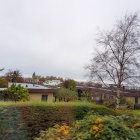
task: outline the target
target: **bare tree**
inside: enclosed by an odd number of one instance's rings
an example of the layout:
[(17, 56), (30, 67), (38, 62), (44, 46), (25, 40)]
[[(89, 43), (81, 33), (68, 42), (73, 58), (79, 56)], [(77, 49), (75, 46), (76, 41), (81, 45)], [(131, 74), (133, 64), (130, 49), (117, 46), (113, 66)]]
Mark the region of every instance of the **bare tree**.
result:
[(5, 79), (9, 82), (23, 82), (23, 78), (22, 75), (19, 70), (15, 70), (13, 71), (9, 70), (9, 72), (5, 74)]
[(93, 58), (91, 61), (90, 65), (86, 66), (90, 71), (90, 77), (94, 79), (95, 80), (100, 80), (105, 86), (107, 81), (112, 82), (116, 85), (117, 89), (116, 102), (116, 109), (118, 109), (120, 104), (120, 90), (123, 84), (127, 82), (131, 82), (136, 80), (137, 79), (138, 69), (140, 65), (139, 60), (140, 44), (140, 29), (139, 18), (137, 13), (133, 13), (135, 14), (127, 14), (119, 21), (117, 21), (117, 23), (111, 31), (104, 32), (100, 32), (96, 39), (97, 45), (101, 46), (100, 47), (100, 51), (96, 51), (97, 53)]

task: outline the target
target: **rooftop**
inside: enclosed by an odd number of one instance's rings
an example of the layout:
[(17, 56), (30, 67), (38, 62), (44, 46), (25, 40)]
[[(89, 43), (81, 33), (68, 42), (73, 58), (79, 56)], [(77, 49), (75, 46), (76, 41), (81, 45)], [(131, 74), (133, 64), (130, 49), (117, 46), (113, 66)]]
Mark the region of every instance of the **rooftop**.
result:
[[(19, 85), (19, 84), (25, 88), (30, 89), (50, 89), (52, 88), (48, 88), (48, 87), (36, 84), (22, 83), (15, 83), (13, 84)], [(14, 83), (10, 82), (8, 83), (8, 87), (9, 87)]]

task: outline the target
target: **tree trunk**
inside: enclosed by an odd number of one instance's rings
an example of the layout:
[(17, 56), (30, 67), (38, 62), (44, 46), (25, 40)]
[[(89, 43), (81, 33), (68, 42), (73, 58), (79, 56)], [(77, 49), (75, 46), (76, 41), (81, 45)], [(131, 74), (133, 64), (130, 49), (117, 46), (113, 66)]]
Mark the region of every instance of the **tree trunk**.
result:
[(120, 87), (117, 87), (117, 91), (116, 102), (116, 109), (119, 109), (120, 107)]

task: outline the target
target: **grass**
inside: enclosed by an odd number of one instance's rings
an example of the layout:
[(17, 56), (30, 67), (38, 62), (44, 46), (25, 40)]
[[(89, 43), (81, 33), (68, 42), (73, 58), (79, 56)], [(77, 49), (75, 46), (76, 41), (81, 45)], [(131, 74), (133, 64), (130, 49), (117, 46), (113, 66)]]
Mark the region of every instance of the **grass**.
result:
[(37, 105), (46, 106), (50, 105), (48, 106), (52, 105), (50, 106), (61, 105), (59, 106), (64, 105), (84, 105), (82, 104), (89, 105), (93, 105), (91, 106), (95, 105), (95, 104), (87, 102), (61, 102), (51, 103), (43, 102), (33, 101), (19, 102), (6, 101), (4, 102), (5, 101), (0, 101), (0, 105), (4, 106), (15, 105)]
[(53, 103), (39, 102), (32, 101), (22, 102), (15, 102), (7, 101), (9, 102), (0, 101), (0, 106), (12, 106), (10, 105), (19, 106), (53, 106), (51, 107), (56, 106), (60, 106), (58, 107), (63, 106), (76, 106), (74, 107), (78, 106), (82, 106), (97, 107), (101, 107), (108, 108), (103, 106), (104, 105), (97, 105), (93, 103), (85, 102), (59, 102)]
[[(88, 111), (94, 111), (95, 113), (99, 113), (101, 115), (116, 115), (120, 113), (116, 113), (113, 109), (110, 109), (102, 105), (97, 105), (92, 103), (86, 102), (59, 102), (53, 103), (39, 102), (35, 102), (31, 101), (27, 102), (4, 102), (0, 101), (0, 107), (3, 106), (8, 106), (25, 107), (31, 107), (35, 108), (40, 107), (40, 109), (43, 108), (53, 108), (51, 109), (58, 108), (74, 108), (72, 109), (75, 113), (75, 115), (77, 115), (75, 119), (81, 119), (85, 116)], [(80, 115), (77, 113), (81, 113)], [(78, 116), (80, 117), (77, 117)]]
[(136, 114), (140, 115), (140, 110), (135, 110), (133, 111), (135, 115)]

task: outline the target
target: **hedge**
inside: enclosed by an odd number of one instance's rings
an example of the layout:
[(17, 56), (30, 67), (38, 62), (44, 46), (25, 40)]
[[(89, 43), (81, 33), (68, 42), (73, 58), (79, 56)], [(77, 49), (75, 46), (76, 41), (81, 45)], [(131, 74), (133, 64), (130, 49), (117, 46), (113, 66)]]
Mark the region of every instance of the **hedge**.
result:
[(22, 119), (23, 124), (25, 124), (30, 138), (38, 137), (41, 130), (45, 130), (55, 125), (56, 124), (61, 124), (65, 123), (69, 125), (73, 125), (71, 124), (76, 120), (84, 119), (83, 118), (88, 112), (97, 113), (95, 114), (104, 115), (117, 115), (117, 113), (111, 109), (104, 107), (105, 106), (96, 105), (88, 103), (54, 103), (50, 104), (46, 103), (16, 103), (18, 104), (10, 105), (10, 108), (15, 105)]
[(35, 140), (61, 140), (59, 139), (64, 140), (139, 140), (140, 136), (140, 117), (132, 114), (131, 115), (129, 114), (117, 116), (108, 115), (104, 116), (94, 114), (92, 115), (88, 115), (82, 120), (78, 120), (71, 126), (65, 125), (67, 124), (61, 125), (55, 125), (54, 127), (50, 128), (45, 131), (41, 131), (40, 136), (39, 138), (35, 138)]

